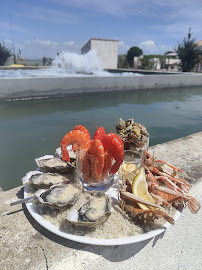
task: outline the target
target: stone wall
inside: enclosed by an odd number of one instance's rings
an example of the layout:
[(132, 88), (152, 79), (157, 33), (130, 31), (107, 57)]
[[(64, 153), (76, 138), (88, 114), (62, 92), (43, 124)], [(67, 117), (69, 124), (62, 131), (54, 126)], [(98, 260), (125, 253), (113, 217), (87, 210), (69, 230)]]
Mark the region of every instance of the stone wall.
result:
[(0, 79), (0, 98), (30, 97), (35, 96), (45, 96), (63, 94), (70, 94), (87, 93), (105, 91), (118, 91), (131, 90), (152, 89), (161, 88), (163, 89), (177, 87), (185, 87), (202, 86), (202, 74), (177, 74), (173, 75), (156, 75), (134, 76), (115, 76), (99, 77), (95, 76), (75, 77), (49, 78), (6, 78)]

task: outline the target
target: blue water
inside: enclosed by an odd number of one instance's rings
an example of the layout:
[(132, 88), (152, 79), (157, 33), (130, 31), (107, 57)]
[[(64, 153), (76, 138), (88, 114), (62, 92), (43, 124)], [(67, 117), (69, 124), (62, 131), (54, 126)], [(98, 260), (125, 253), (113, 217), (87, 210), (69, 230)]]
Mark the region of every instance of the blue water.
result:
[(150, 134), (150, 145), (166, 142), (171, 140), (189, 135), (196, 132), (202, 131), (202, 88), (185, 88), (150, 90), (116, 92), (79, 95), (44, 99), (5, 101), (0, 101), (0, 169), (1, 175), (0, 182), (0, 186), (5, 190), (21, 185), (21, 179), (29, 170), (35, 170), (36, 166), (34, 159), (45, 154), (55, 154), (55, 149), (59, 146), (61, 138), (76, 125), (81, 124), (87, 128), (92, 136), (93, 136), (97, 126), (104, 126), (107, 132), (115, 131), (115, 127), (120, 117), (124, 119), (133, 118), (138, 122), (145, 125)]

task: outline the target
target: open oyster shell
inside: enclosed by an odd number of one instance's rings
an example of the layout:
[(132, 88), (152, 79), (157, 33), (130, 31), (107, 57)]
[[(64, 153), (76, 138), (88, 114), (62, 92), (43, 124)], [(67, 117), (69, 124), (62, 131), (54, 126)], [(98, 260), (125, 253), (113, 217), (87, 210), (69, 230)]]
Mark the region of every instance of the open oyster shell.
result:
[[(76, 167), (76, 153), (72, 150), (70, 146), (68, 146), (67, 149), (69, 154), (70, 160), (70, 162), (68, 164), (73, 167)], [(62, 159), (62, 156), (61, 147), (60, 147), (56, 149), (55, 155), (61, 159)]]
[(94, 227), (104, 222), (108, 217), (111, 213), (112, 209), (111, 202), (108, 196), (102, 193), (94, 193), (92, 197), (88, 201), (81, 205), (78, 209), (74, 209), (68, 212), (67, 215), (67, 220), (73, 224), (76, 225), (83, 226)]
[(46, 155), (42, 157), (40, 157), (35, 159), (37, 166), (44, 172), (59, 172), (57, 173), (68, 172), (71, 168), (72, 170), (72, 166), (66, 162), (61, 160), (60, 158), (55, 157), (52, 155)]
[(65, 181), (69, 181), (69, 179), (67, 177), (60, 175), (56, 173), (45, 173), (38, 171), (29, 171), (22, 179), (23, 185), (31, 185), (44, 186), (48, 186), (55, 185), (61, 183)]
[(63, 184), (53, 185), (50, 189), (46, 190), (43, 189), (36, 192), (35, 195), (38, 198), (39, 202), (45, 205), (49, 206), (53, 208), (61, 208), (67, 206), (72, 206), (78, 198), (82, 191), (82, 185), (78, 182), (76, 183), (71, 183)]

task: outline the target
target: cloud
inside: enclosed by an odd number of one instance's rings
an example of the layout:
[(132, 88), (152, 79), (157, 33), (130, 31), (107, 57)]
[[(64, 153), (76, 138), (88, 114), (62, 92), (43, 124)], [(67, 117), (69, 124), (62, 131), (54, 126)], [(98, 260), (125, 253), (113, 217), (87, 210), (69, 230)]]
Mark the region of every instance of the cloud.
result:
[(139, 44), (138, 47), (139, 47), (143, 50), (143, 54), (145, 55), (152, 54), (163, 54), (167, 51), (172, 50), (174, 49), (170, 46), (168, 45), (156, 45), (154, 41), (150, 40), (146, 41), (144, 41)]
[(147, 46), (155, 46), (155, 45), (154, 41), (151, 40), (147, 41), (141, 42), (139, 46), (141, 47), (144, 46), (142, 47)]
[(53, 9), (49, 8), (45, 8), (38, 6), (27, 5), (23, 5), (22, 8), (17, 11), (16, 10), (16, 15), (21, 17), (25, 17), (31, 19), (39, 21), (43, 21), (50, 22), (58, 24), (73, 24), (78, 23), (78, 17), (73, 14), (69, 12), (63, 10), (57, 9), (59, 8)]
[[(117, 16), (133, 16), (137, 15), (150, 16), (155, 16), (157, 15), (169, 20), (169, 18), (176, 19), (174, 18), (181, 19), (179, 15), (184, 18), (189, 17), (193, 19), (193, 12), (200, 17), (202, 8), (202, 2), (199, 0), (177, 0), (179, 1), (173, 0), (166, 1), (162, 0), (151, 0), (143, 2), (139, 0), (101, 0), (103, 1), (97, 0), (53, 0), (51, 1), (64, 6), (69, 6), (85, 10), (94, 10), (94, 12), (109, 14)], [(164, 12), (162, 14), (162, 8)]]
[[(28, 40), (23, 43), (19, 43), (15, 44), (15, 49), (17, 52), (20, 47), (22, 52), (22, 57), (25, 57), (31, 59), (39, 59), (43, 57), (55, 57), (57, 53), (60, 53), (64, 51), (73, 52), (79, 53), (80, 55), (81, 48), (84, 44), (78, 44), (73, 41), (65, 42), (58, 42), (46, 40)], [(12, 43), (10, 40), (5, 40), (5, 44), (10, 47)]]
[[(97, 13), (104, 14), (108, 14), (116, 16), (123, 16), (130, 11), (129, 5), (132, 8), (134, 8), (133, 2), (137, 2), (139, 1), (131, 0), (118, 0), (120, 1), (114, 0), (101, 0), (103, 1), (97, 0), (52, 0), (52, 1), (62, 5), (65, 6), (69, 6), (83, 10), (92, 10)], [(137, 9), (134, 9), (134, 12), (137, 13)], [(90, 13), (89, 16), (91, 15)]]
[(126, 44), (122, 41), (119, 41), (118, 49), (118, 53), (121, 55), (122, 54), (126, 54), (130, 47), (130, 46)]
[(74, 45), (76, 43), (74, 41), (70, 41), (68, 42), (64, 42), (64, 45), (70, 46), (68, 45)]
[[(20, 26), (16, 24), (12, 24), (12, 28), (13, 32), (23, 33), (24, 34), (29, 34), (33, 35), (33, 33), (29, 31), (25, 28), (24, 27), (20, 27)], [(11, 34), (11, 24), (6, 22), (0, 22), (0, 31), (1, 33), (5, 31), (5, 32), (9, 32), (10, 36)]]
[[(173, 50), (173, 47), (169, 45), (161, 44), (156, 45), (156, 43), (152, 40), (146, 40), (148, 41), (143, 41), (136, 45), (143, 50), (143, 54), (145, 55), (152, 54), (164, 54), (166, 51)], [(129, 49), (134, 45), (125, 44), (123, 41), (119, 41), (119, 54), (126, 54)]]
[[(52, 41), (48, 40), (28, 40), (23, 43), (16, 43), (15, 46), (15, 51), (19, 51), (18, 50), (20, 47), (22, 52), (22, 57), (25, 57), (31, 59), (40, 59), (44, 57), (55, 57), (58, 52), (60, 53), (64, 51), (72, 52), (76, 53), (81, 54), (81, 49), (85, 43), (86, 42), (77, 43), (73, 41), (61, 42)], [(143, 50), (143, 54), (145, 55), (152, 54), (164, 54), (166, 51), (173, 50), (173, 47), (166, 45), (161, 44), (157, 45), (154, 41), (150, 40), (146, 41), (144, 41), (138, 44), (137, 46)], [(126, 54), (128, 50), (132, 47), (128, 44), (126, 44), (122, 41), (119, 41), (119, 49), (118, 53), (121, 54)], [(12, 41), (10, 40), (4, 40), (5, 45), (10, 48), (12, 47)]]
[(147, 1), (133, 0), (101, 0), (53, 0), (51, 1), (66, 7), (76, 8), (80, 10), (80, 12), (88, 12), (88, 16), (94, 16), (98, 14), (103, 16), (108, 15), (115, 17), (119, 17), (124, 20), (130, 18), (134, 18), (134, 20), (139, 21), (139, 20), (144, 21), (141, 26), (143, 26), (144, 22), (148, 22), (147, 26), (147, 30), (151, 27), (152, 31), (156, 29), (161, 34), (166, 35), (171, 38), (184, 37), (184, 35), (188, 33), (189, 27), (191, 27), (193, 32), (194, 33), (198, 34), (198, 38), (201, 39), (202, 33), (201, 17), (202, 11), (202, 0), (177, 0), (179, 1), (173, 0), (166, 1), (164, 0), (151, 0)]

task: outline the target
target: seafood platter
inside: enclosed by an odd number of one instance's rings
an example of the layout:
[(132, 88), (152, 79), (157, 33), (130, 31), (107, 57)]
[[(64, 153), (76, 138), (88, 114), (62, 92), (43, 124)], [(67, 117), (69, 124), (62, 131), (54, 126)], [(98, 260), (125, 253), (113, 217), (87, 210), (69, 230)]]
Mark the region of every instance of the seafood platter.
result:
[[(55, 234), (74, 241), (98, 245), (120, 245), (138, 242), (154, 237), (173, 225), (180, 215), (180, 210), (187, 206), (192, 213), (196, 214), (201, 207), (196, 199), (189, 195), (190, 183), (184, 179), (185, 173), (180, 169), (148, 153), (149, 139), (149, 134), (144, 126), (131, 119), (126, 120), (120, 119), (116, 126), (116, 133), (106, 133), (104, 127), (98, 127), (92, 139), (87, 129), (82, 125), (77, 125), (63, 137), (60, 143), (60, 147), (56, 149), (55, 155), (46, 155), (36, 159), (37, 170), (28, 172), (22, 179), (24, 187), (24, 199), (10, 204), (13, 205), (24, 202), (29, 212), (39, 224)], [(132, 151), (131, 155), (126, 157), (127, 151)]]

